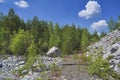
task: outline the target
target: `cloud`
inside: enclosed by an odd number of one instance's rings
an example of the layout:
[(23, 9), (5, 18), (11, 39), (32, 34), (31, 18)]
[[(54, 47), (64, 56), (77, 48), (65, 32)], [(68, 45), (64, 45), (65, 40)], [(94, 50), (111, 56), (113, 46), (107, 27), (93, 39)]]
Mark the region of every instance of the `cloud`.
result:
[(0, 0), (0, 3), (5, 2), (4, 0)]
[(99, 5), (97, 1), (92, 1), (90, 0), (85, 6), (86, 9), (82, 10), (78, 13), (79, 16), (87, 19), (94, 17), (100, 14), (101, 10), (101, 6)]
[(93, 22), (91, 26), (91, 27), (93, 30), (97, 30), (107, 27), (108, 25), (106, 21), (107, 20), (100, 20), (97, 22)]
[(26, 1), (22, 0), (21, 1), (15, 2), (14, 3), (15, 5), (21, 8), (25, 8), (29, 7), (29, 5)]

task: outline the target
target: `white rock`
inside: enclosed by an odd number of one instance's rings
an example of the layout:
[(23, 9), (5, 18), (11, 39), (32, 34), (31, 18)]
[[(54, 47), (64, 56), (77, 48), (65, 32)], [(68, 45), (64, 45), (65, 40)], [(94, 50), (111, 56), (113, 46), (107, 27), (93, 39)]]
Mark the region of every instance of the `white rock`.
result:
[(28, 72), (28, 70), (24, 70), (23, 69), (22, 74), (27, 74)]
[(48, 57), (49, 56), (55, 57), (53, 56), (57, 57), (55, 56), (60, 56), (62, 52), (61, 51), (60, 49), (56, 47), (52, 47), (47, 53)]
[(108, 57), (112, 54), (108, 53), (103, 55), (103, 59), (109, 58)]
[(33, 75), (33, 74), (32, 70), (29, 70), (28, 75)]
[(119, 49), (120, 45), (119, 43), (114, 43), (116, 44), (113, 44), (111, 49), (111, 53), (114, 53)]
[(22, 61), (17, 64), (21, 65), (25, 64), (25, 61)]
[(23, 68), (24, 65), (21, 65), (17, 67), (16, 66), (14, 70), (18, 70)]
[(112, 69), (118, 73), (120, 73), (120, 67), (119, 69), (118, 65), (115, 65), (114, 69)]
[(115, 67), (114, 63), (113, 65), (110, 65), (109, 68), (113, 69)]

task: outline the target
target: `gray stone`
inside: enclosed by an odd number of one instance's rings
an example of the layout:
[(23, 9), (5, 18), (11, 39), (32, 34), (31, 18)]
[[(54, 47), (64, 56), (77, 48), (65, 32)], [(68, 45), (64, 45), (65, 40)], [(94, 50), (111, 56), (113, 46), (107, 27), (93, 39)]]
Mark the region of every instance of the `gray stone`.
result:
[(109, 58), (108, 57), (112, 54), (108, 53), (103, 55), (103, 59)]
[(25, 75), (23, 79), (20, 80), (36, 80), (34, 78), (29, 75)]
[(35, 72), (42, 72), (44, 70), (41, 68), (36, 68)]
[(119, 49), (120, 45), (120, 44), (116, 43), (117, 44), (113, 44), (111, 49), (111, 53), (114, 53)]
[(4, 67), (3, 66), (1, 62), (0, 63), (0, 68)]
[(19, 61), (19, 65), (21, 65), (25, 64), (25, 61), (21, 61), (20, 63)]
[(14, 68), (14, 70), (18, 71), (18, 70), (23, 68), (24, 65), (20, 65), (20, 66)]
[(22, 74), (27, 74), (28, 72), (28, 70), (24, 70), (23, 69)]
[(26, 75), (22, 78), (18, 80), (38, 80), (36, 79), (40, 78), (40, 74), (38, 73), (34, 73), (31, 75)]
[(114, 69), (112, 69), (118, 73), (120, 73), (120, 67), (119, 69), (118, 65), (115, 65)]
[(61, 51), (60, 49), (56, 47), (52, 47), (47, 53), (48, 56), (55, 57), (60, 56), (62, 52)]
[(33, 65), (33, 67), (35, 67), (39, 65), (39, 62), (37, 60)]

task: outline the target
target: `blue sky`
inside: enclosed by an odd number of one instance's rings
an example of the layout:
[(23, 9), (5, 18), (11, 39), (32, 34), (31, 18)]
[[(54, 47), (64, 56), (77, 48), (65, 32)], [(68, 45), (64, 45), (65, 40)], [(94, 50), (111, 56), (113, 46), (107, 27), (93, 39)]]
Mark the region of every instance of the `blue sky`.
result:
[(55, 23), (57, 22), (58, 23), (61, 25), (69, 24), (70, 26), (73, 22), (76, 25), (80, 25), (82, 27), (86, 27), (91, 31), (97, 30), (99, 32), (103, 30), (103, 31), (107, 31), (107, 26), (108, 26), (106, 22), (112, 17), (113, 19), (117, 20), (117, 19), (120, 14), (120, 0), (85, 0), (0, 0), (0, 12), (7, 14), (10, 8), (14, 8), (15, 12), (22, 18), (25, 20), (30, 19), (28, 18), (32, 19), (35, 15), (36, 16), (41, 20), (51, 21)]

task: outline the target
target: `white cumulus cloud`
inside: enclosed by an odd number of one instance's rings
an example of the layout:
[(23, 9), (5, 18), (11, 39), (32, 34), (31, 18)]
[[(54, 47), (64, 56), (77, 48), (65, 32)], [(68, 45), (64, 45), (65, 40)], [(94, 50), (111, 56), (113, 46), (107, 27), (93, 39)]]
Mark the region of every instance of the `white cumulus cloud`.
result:
[(107, 22), (105, 21), (107, 20), (100, 20), (97, 22), (93, 22), (91, 26), (91, 27), (93, 30), (97, 30), (102, 29), (108, 26)]
[(78, 13), (79, 16), (87, 19), (91, 18), (100, 14), (101, 10), (101, 6), (99, 5), (97, 1), (92, 1), (90, 0), (85, 6), (86, 9), (82, 10)]
[(29, 5), (26, 1), (22, 0), (21, 0), (17, 2), (14, 2), (15, 5), (21, 8), (25, 8), (29, 7)]
[(5, 2), (4, 0), (0, 0), (0, 3)]

